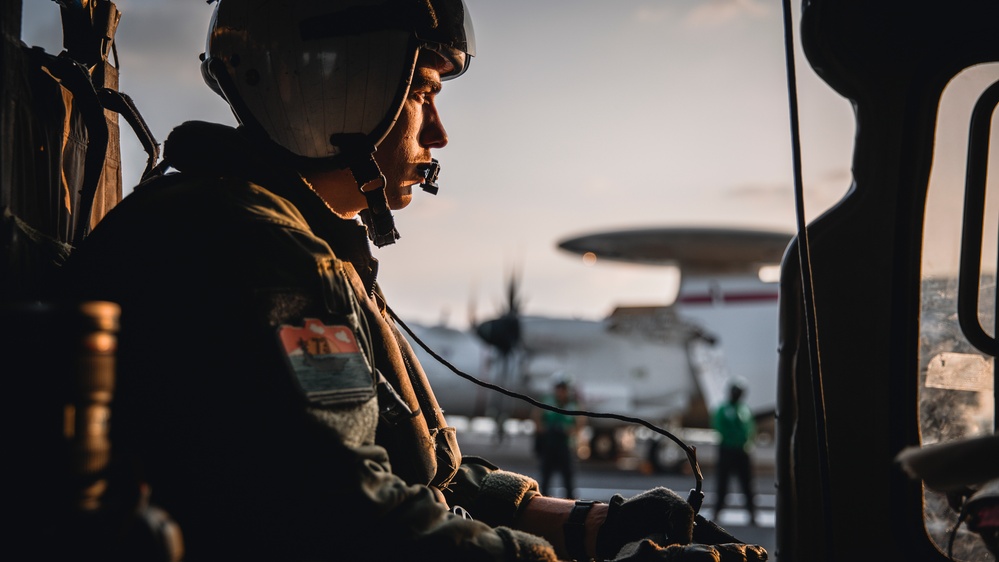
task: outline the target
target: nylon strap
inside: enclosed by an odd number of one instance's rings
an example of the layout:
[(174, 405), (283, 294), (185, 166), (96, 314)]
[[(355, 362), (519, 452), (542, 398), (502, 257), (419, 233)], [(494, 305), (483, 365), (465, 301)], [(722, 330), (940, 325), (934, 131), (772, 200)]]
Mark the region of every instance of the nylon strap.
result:
[(567, 520), (563, 526), (563, 537), (567, 551), (571, 558), (579, 562), (591, 560), (586, 551), (585, 540), (586, 535), (585, 526), (585, 522), (588, 515), (594, 504), (601, 503), (595, 500), (577, 500), (574, 505)]

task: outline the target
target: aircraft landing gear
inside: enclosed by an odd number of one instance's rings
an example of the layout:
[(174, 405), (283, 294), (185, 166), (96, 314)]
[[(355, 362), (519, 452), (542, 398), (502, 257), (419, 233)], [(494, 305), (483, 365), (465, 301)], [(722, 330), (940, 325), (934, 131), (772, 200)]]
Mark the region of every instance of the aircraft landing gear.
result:
[(590, 450), (591, 458), (595, 460), (615, 460), (620, 453), (620, 449), (614, 429), (594, 429), (590, 441)]
[(673, 442), (667, 439), (650, 439), (648, 442), (647, 457), (648, 464), (654, 473), (667, 474), (686, 474), (690, 472), (690, 469), (687, 458), (683, 450)]

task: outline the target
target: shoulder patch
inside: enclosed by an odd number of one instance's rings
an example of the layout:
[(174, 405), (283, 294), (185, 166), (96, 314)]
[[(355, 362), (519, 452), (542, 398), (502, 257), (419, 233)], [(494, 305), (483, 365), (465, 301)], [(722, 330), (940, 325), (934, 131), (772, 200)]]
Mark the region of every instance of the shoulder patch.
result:
[(351, 328), (343, 325), (327, 325), (317, 319), (305, 318), (303, 326), (281, 325), (278, 329), (278, 336), (290, 366), (307, 398), (316, 406), (329, 406), (366, 401), (375, 395), (375, 381), (373, 371), (363, 353)]

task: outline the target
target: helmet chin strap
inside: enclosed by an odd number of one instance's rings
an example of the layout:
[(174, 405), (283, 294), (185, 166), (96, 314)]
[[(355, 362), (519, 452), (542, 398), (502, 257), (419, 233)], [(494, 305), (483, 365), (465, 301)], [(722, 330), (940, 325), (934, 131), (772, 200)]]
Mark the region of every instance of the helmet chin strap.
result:
[(388, 206), (384, 192), (385, 178), (381, 176), (381, 186), (374, 190), (368, 191), (362, 191), (366, 198), (368, 207), (362, 210), (359, 215), (366, 227), (369, 238), (377, 247), (382, 247), (393, 243), (401, 237), (394, 225), (394, 219)]
[[(361, 211), (359, 215), (366, 227), (370, 239), (378, 248), (392, 243), (399, 239), (400, 235), (394, 225), (394, 219), (388, 206), (385, 191), (387, 181), (371, 155), (366, 161), (359, 169), (352, 164), (349, 168), (367, 202), (367, 208)], [(436, 182), (440, 167), (436, 159), (429, 164), (420, 166), (420, 171), (424, 176), (424, 180), (420, 185), (422, 189), (431, 194), (437, 195), (439, 188)], [(363, 188), (377, 180), (376, 187), (367, 190)]]
[[(361, 145), (361, 139), (353, 135), (338, 135), (330, 140), (341, 146), (348, 146), (352, 157), (348, 157), (347, 167), (354, 178), (360, 192), (365, 196), (367, 208), (358, 213), (366, 228), (370, 240), (379, 248), (393, 243), (401, 237), (394, 225), (394, 219), (389, 208), (385, 191), (387, 181), (374, 158), (375, 148), (369, 144)], [(431, 159), (430, 163), (417, 166), (425, 180), (420, 185), (424, 191), (436, 195), (439, 189), (437, 182), (440, 166), (436, 159)]]
[(367, 205), (359, 214), (366, 227), (369, 238), (378, 248), (394, 243), (400, 236), (394, 224), (394, 219), (388, 205), (385, 190), (387, 180), (378, 167), (372, 155), (362, 162), (352, 162), (348, 167), (354, 177), (360, 191), (365, 197)]
[[(394, 219), (388, 206), (385, 191), (387, 181), (373, 157), (373, 153), (364, 158), (355, 158), (347, 166), (356, 181), (359, 189), (366, 199), (367, 208), (361, 211), (359, 215), (367, 230), (369, 238), (378, 248), (393, 243), (401, 237), (394, 225)], [(432, 159), (431, 164), (419, 165), (419, 171), (424, 175), (424, 180), (419, 186), (428, 193), (436, 195), (439, 189), (437, 182), (440, 166), (436, 159)]]
[(374, 159), (375, 147), (366, 141), (361, 147), (361, 139), (353, 135), (335, 135), (331, 140), (334, 144), (348, 148), (343, 155), (349, 154), (346, 166), (354, 178), (360, 192), (365, 196), (367, 208), (358, 213), (366, 228), (369, 238), (378, 248), (394, 243), (400, 236), (394, 225), (394, 219), (389, 208), (385, 191), (387, 180)]

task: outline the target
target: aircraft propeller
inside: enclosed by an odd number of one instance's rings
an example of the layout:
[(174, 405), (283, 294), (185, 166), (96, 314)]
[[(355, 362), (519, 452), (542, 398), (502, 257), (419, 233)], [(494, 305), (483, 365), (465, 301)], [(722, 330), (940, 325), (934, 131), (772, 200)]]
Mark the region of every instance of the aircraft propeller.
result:
[(507, 357), (521, 341), (520, 312), (522, 302), (519, 292), (516, 272), (510, 274), (507, 286), (507, 300), (505, 309), (499, 317), (479, 323), (475, 327), (476, 334), (486, 343), (497, 349), (502, 356)]
[[(514, 270), (508, 278), (506, 300), (505, 306), (500, 316), (474, 325), (475, 333), (480, 339), (498, 352), (500, 361), (496, 381), (501, 386), (509, 388), (511, 382), (515, 380), (516, 351), (522, 343), (520, 316), (522, 300), (519, 290), (518, 274)], [(505, 420), (504, 395), (496, 393), (492, 413), (497, 425), (497, 437), (501, 442), (504, 437), (503, 424)]]

